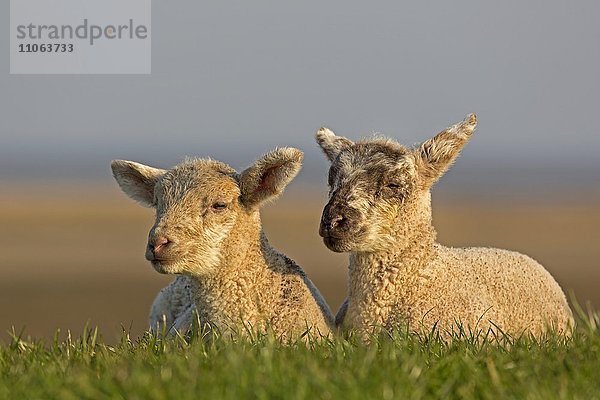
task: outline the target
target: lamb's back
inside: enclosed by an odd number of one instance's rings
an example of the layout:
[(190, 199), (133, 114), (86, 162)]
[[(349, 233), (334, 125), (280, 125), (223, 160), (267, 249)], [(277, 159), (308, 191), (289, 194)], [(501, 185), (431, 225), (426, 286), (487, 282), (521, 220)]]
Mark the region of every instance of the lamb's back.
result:
[(517, 334), (526, 331), (536, 334), (543, 332), (549, 324), (563, 332), (573, 324), (572, 315), (563, 292), (549, 272), (533, 259), (517, 252), (492, 248), (449, 248), (437, 245), (436, 255), (430, 263), (422, 272), (434, 304), (428, 304), (439, 310), (440, 314), (446, 317), (452, 315), (469, 325), (476, 325), (483, 328), (489, 320), (506, 332)]

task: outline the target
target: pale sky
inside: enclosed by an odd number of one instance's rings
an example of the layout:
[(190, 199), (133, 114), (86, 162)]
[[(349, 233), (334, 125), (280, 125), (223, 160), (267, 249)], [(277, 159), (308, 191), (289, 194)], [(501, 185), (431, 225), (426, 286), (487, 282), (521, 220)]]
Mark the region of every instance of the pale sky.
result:
[(241, 169), (262, 153), (276, 146), (297, 146), (306, 153), (307, 171), (320, 171), (326, 166), (312, 135), (321, 124), (353, 139), (377, 131), (408, 144), (418, 143), (474, 111), (478, 116), (478, 130), (459, 161), (465, 169), (470, 165), (566, 165), (600, 172), (600, 139), (598, 118), (600, 113), (600, 2), (594, 0), (570, 2), (551, 0), (489, 2), (480, 0), (397, 2), (331, 1), (256, 1), (213, 2), (153, 0), (152, 17), (152, 75), (146, 76), (9, 76), (8, 0), (1, 5), (0, 72), (0, 177), (70, 175), (108, 176), (108, 160), (115, 158), (131, 159), (167, 167), (187, 156), (213, 156)]

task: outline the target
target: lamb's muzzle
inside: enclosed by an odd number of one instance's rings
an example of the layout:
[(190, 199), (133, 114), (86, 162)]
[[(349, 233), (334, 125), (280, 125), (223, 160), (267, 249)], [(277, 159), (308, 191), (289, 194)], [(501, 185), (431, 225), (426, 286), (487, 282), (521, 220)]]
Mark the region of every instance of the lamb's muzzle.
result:
[(179, 258), (175, 253), (176, 249), (174, 248), (175, 243), (165, 236), (151, 234), (149, 237), (145, 255), (146, 260), (150, 261), (152, 266), (157, 272), (165, 274), (169, 273), (168, 269), (169, 265), (174, 263)]
[(163, 259), (167, 251), (171, 246), (173, 242), (166, 237), (162, 236), (158, 236), (149, 238), (148, 245), (146, 253), (146, 259), (150, 261), (158, 260)]
[(343, 195), (335, 193), (325, 207), (322, 214), (319, 230), (319, 235), (322, 237), (325, 244), (330, 250), (337, 252), (349, 251), (352, 246), (352, 243), (360, 233), (360, 224), (358, 223), (360, 218), (360, 213), (356, 210), (344, 204)]

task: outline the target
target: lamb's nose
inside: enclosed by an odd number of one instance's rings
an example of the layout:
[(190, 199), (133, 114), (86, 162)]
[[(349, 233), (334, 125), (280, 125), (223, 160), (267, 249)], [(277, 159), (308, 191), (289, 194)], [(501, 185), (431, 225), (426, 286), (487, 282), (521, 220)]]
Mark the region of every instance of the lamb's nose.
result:
[(155, 237), (152, 241), (151, 239), (148, 244), (149, 250), (151, 250), (154, 255), (155, 256), (159, 256), (168, 246), (171, 242), (167, 237), (161, 236), (157, 236), (159, 237)]
[(342, 213), (338, 212), (331, 212), (330, 207), (324, 211), (322, 218), (319, 230), (320, 237), (324, 237), (329, 236), (333, 234), (338, 230), (344, 226), (346, 222), (346, 218)]
[(343, 215), (336, 215), (332, 217), (329, 223), (330, 228), (331, 230), (335, 229), (338, 225), (342, 225), (345, 219)]

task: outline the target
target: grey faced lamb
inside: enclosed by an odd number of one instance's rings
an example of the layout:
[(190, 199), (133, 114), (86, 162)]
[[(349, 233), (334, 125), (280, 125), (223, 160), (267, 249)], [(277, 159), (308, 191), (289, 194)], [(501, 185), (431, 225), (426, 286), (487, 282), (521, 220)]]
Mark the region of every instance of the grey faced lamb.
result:
[(316, 133), (316, 140), (331, 163), (329, 174), (329, 200), (323, 210), (319, 233), (328, 248), (336, 252), (350, 252), (348, 296), (336, 316), (336, 324), (346, 330), (356, 330), (361, 337), (367, 337), (373, 330), (406, 327), (415, 332), (426, 332), (436, 327), (443, 336), (459, 329), (472, 332), (503, 332), (512, 335), (530, 334), (538, 336), (550, 329), (568, 335), (573, 325), (572, 313), (559, 285), (541, 265), (525, 255), (510, 251), (490, 248), (450, 248), (436, 243), (436, 232), (432, 225), (430, 188), (451, 165), (476, 128), (476, 116), (470, 113), (464, 121), (444, 130), (415, 148), (408, 148), (389, 139), (368, 139), (355, 143), (323, 127)]
[(324, 299), (302, 269), (291, 260), (271, 247), (262, 229), (259, 210), (262, 205), (279, 195), (300, 170), (303, 153), (294, 148), (280, 148), (266, 154), (253, 165), (240, 173), (224, 163), (208, 159), (189, 160), (169, 170), (158, 169), (130, 161), (113, 161), (111, 165), (115, 179), (126, 194), (143, 205), (156, 209), (156, 220), (149, 233), (146, 257), (159, 273), (180, 275), (172, 284), (160, 292), (152, 307), (150, 321), (152, 328), (165, 322), (167, 327), (182, 331), (188, 330), (196, 312), (202, 325), (218, 329), (221, 333), (232, 332), (243, 333), (248, 328), (261, 331), (269, 329), (283, 339), (297, 338), (308, 330), (313, 336), (329, 334), (334, 324), (332, 315)]

